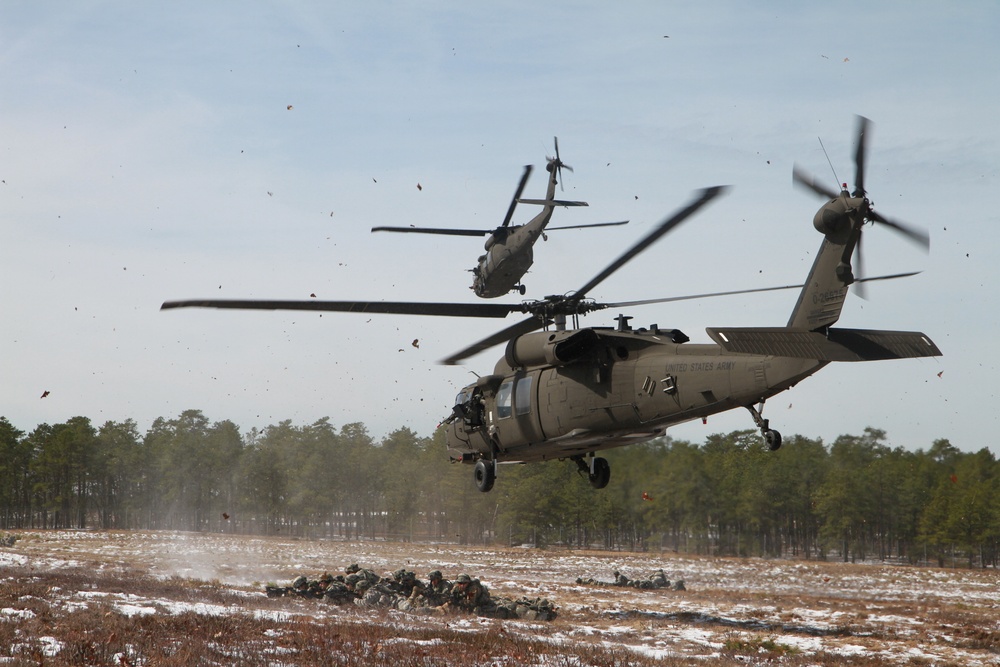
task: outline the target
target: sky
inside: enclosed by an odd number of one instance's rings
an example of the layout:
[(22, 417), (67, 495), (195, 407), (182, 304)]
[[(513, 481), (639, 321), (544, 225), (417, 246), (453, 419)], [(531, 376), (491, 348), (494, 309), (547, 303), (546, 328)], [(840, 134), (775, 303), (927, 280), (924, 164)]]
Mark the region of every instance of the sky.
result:
[[(868, 276), (920, 270), (916, 277), (870, 285), (867, 301), (850, 295), (839, 326), (923, 331), (941, 347), (942, 358), (833, 364), (768, 402), (763, 413), (779, 431), (830, 441), (872, 427), (886, 431), (888, 445), (924, 450), (943, 437), (963, 451), (999, 450), (997, 396), (1000, 248), (1000, 130), (999, 5), (991, 0), (963, 2), (805, 3), (777, 2), (490, 3), (214, 2), (138, 3), (113, 1), (5, 2), (0, 9), (0, 281), (4, 313), (0, 346), (0, 414), (22, 431), (84, 415), (96, 425), (133, 418), (142, 433), (156, 420), (197, 408), (212, 421), (232, 420), (245, 432), (287, 420), (305, 426), (327, 416), (334, 426), (361, 421), (377, 439), (403, 426), (427, 436), (448, 413), (459, 388), (490, 371), (504, 348), (491, 348), (454, 367), (437, 361), (513, 322), (356, 314), (158, 309), (163, 301), (196, 297), (474, 302), (469, 271), (482, 251), (482, 239), (369, 232), (374, 225), (494, 228), (501, 223), (525, 164), (537, 167), (523, 196), (540, 198), (555, 136), (566, 164), (563, 197), (588, 201), (590, 207), (555, 210), (552, 226), (628, 219), (626, 227), (552, 232), (536, 247), (527, 298), (577, 290), (704, 186), (729, 185), (733, 188), (590, 292), (596, 300), (621, 301), (798, 283), (804, 279), (822, 239), (810, 222), (822, 202), (791, 182), (794, 163), (830, 184), (853, 181), (853, 139), (857, 113), (872, 119), (866, 186), (878, 212), (930, 232), (929, 255), (879, 226), (865, 231), (865, 268)], [(682, 329), (695, 342), (708, 342), (706, 326), (784, 326), (798, 295), (790, 291), (636, 307), (632, 324)], [(754, 427), (748, 412), (740, 409), (669, 429), (672, 437), (700, 443), (707, 435)], [(582, 325), (610, 326), (617, 312), (601, 311), (583, 318)], [(538, 209), (522, 204), (512, 222), (525, 223)]]

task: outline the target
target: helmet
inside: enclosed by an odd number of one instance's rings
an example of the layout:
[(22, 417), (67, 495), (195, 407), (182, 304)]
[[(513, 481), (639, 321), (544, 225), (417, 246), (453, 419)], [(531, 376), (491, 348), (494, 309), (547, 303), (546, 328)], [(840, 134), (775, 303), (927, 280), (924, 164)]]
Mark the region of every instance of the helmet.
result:
[(345, 573), (350, 574), (354, 573), (359, 571), (360, 569), (359, 565), (357, 563), (353, 563), (345, 569)]
[(307, 580), (305, 576), (299, 575), (292, 583), (292, 588), (297, 589), (306, 585), (307, 584)]
[(442, 579), (444, 577), (443, 576), (440, 570), (434, 570), (429, 573), (428, 577), (432, 580), (438, 579)]
[(461, 583), (466, 584), (471, 583), (472, 579), (468, 574), (462, 574), (459, 575), (456, 579), (456, 583)]

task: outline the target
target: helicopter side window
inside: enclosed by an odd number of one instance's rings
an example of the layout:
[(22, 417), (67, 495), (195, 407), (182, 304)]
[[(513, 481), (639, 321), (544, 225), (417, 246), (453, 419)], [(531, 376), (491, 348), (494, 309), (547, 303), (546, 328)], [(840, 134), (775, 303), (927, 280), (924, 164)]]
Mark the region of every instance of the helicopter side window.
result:
[(498, 418), (505, 418), (510, 417), (512, 413), (511, 398), (513, 383), (511, 379), (503, 383), (499, 388), (496, 399), (497, 413)]
[(515, 395), (515, 411), (517, 416), (525, 415), (530, 413), (532, 376), (521, 378), (517, 381)]

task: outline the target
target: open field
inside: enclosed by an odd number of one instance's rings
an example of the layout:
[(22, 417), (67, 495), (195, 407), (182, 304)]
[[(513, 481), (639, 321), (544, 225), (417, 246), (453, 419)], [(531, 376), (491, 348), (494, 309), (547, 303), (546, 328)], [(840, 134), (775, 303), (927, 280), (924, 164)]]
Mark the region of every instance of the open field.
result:
[[(1000, 572), (782, 560), (703, 558), (672, 555), (477, 547), (437, 544), (319, 541), (191, 533), (55, 531), (14, 533), (20, 538), (13, 547), (0, 548), (0, 664), (97, 665), (239, 664), (244, 665), (521, 665), (771, 664), (804, 665), (1000, 665)], [(265, 597), (262, 586), (269, 581), (284, 585), (299, 574), (339, 573), (353, 561), (382, 574), (405, 566), (425, 581), (428, 570), (441, 569), (449, 580), (464, 572), (481, 579), (493, 595), (551, 599), (560, 616), (551, 622), (488, 619), (462, 615), (418, 616), (393, 610), (340, 607), (319, 600)], [(639, 579), (660, 567), (672, 581), (683, 580), (687, 590), (645, 590), (576, 584), (577, 577), (610, 581), (614, 570)]]

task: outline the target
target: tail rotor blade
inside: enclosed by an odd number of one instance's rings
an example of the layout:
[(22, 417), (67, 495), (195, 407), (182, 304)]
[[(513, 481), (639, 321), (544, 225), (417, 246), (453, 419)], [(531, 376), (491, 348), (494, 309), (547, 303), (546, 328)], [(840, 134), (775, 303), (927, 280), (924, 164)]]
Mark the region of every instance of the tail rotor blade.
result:
[(915, 227), (891, 220), (874, 211), (870, 211), (868, 217), (869, 219), (882, 224), (892, 229), (903, 236), (908, 240), (928, 251), (930, 242), (928, 232)]
[(859, 232), (859, 234), (854, 251), (853, 273), (855, 277), (854, 288), (855, 294), (864, 300), (868, 300), (865, 276), (862, 250), (863, 232)]
[(826, 199), (836, 199), (839, 195), (796, 165), (793, 168), (793, 183), (806, 188)]
[(870, 123), (869, 119), (859, 115), (857, 133), (855, 159), (856, 172), (855, 173), (855, 190), (852, 196), (859, 197), (864, 197), (866, 193), (864, 185), (865, 175), (867, 135), (869, 131)]
[(564, 188), (562, 178), (562, 169), (564, 168), (572, 173), (573, 169), (571, 166), (563, 164), (560, 157), (558, 143), (558, 138), (554, 137), (555, 154), (554, 163), (556, 171), (556, 176), (560, 186), (560, 191), (564, 191)]

